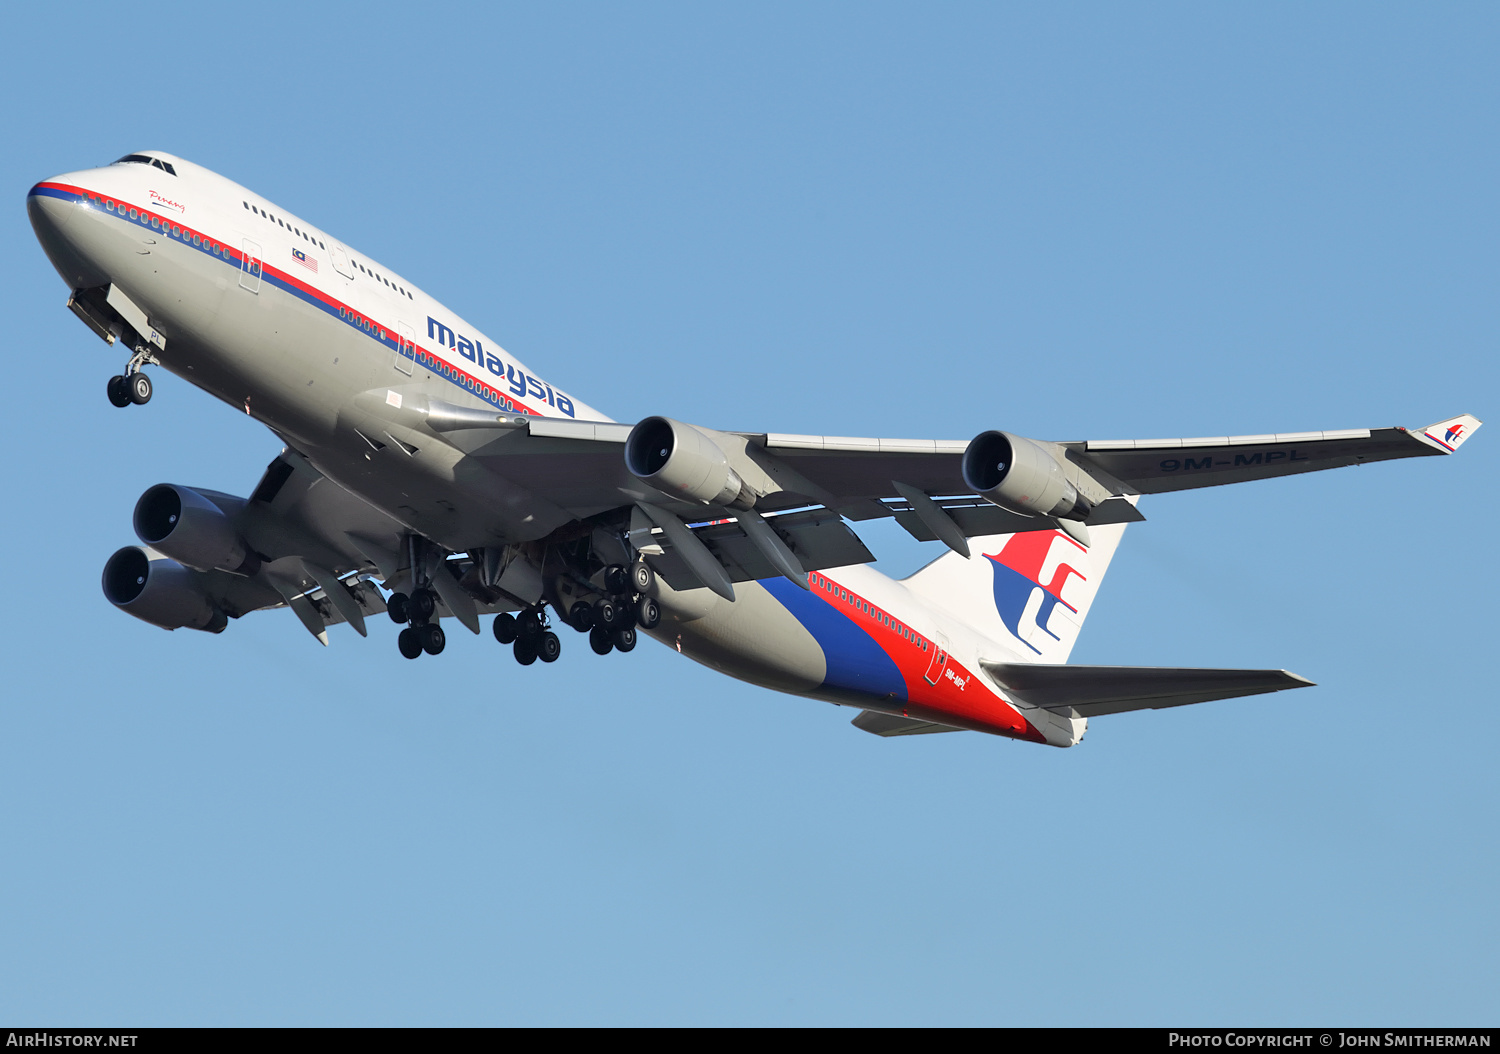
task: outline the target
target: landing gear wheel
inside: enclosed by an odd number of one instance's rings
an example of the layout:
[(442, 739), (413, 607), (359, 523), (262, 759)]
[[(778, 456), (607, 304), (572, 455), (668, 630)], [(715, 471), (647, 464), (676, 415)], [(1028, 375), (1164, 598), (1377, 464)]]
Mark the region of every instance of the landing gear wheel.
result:
[(594, 615), (592, 606), (585, 601), (579, 600), (570, 607), (568, 620), (574, 629), (580, 632), (586, 632), (594, 626)]
[(418, 631), (422, 648), (430, 655), (437, 655), (443, 651), (446, 641), (446, 635), (439, 625), (435, 623), (430, 623), (423, 626)]
[(629, 582), (631, 591), (638, 594), (645, 594), (655, 582), (655, 575), (652, 569), (642, 561), (638, 561), (629, 568)]
[(510, 644), (517, 640), (518, 633), (516, 618), (511, 614), (507, 612), (496, 615), (492, 628), (496, 640), (501, 644)]
[(627, 626), (611, 632), (610, 637), (614, 647), (624, 654), (630, 651), (635, 647), (637, 639), (636, 631), (633, 627)]
[(409, 598), (405, 593), (395, 592), (386, 601), (387, 612), (394, 623), (403, 624), (409, 622), (408, 603)]
[(603, 577), (604, 590), (611, 594), (623, 594), (629, 589), (629, 578), (626, 569), (623, 565), (611, 565), (605, 569)]
[(606, 655), (614, 648), (609, 631), (599, 626), (595, 626), (590, 632), (589, 636), (591, 649), (597, 654)]
[(661, 610), (659, 605), (652, 597), (641, 597), (635, 607), (635, 617), (640, 628), (647, 630), (653, 629), (661, 622)]
[(534, 644), (523, 638), (518, 638), (513, 644), (513, 653), (516, 660), (520, 665), (527, 666), (533, 664), (538, 657), (538, 652)]
[(137, 405), (143, 405), (149, 402), (153, 393), (153, 386), (149, 377), (143, 372), (136, 372), (127, 378), (128, 391), (131, 402)]
[(408, 659), (415, 659), (423, 653), (423, 647), (418, 630), (409, 627), (402, 630), (398, 636), (398, 647), (401, 654)]
[(593, 626), (607, 630), (613, 628), (619, 619), (619, 610), (614, 601), (608, 598), (602, 598), (593, 605)]
[(543, 633), (537, 645), (538, 657), (545, 663), (554, 662), (560, 656), (561, 648), (561, 642), (555, 633), (548, 631)]
[(107, 392), (110, 403), (118, 408), (123, 408), (132, 404), (126, 377), (119, 375), (111, 377), (107, 385)]
[(521, 613), (517, 618), (517, 639), (527, 641), (535, 648), (543, 633), (545, 628), (542, 620), (543, 616), (540, 610), (533, 609)]
[(431, 619), (436, 610), (436, 603), (435, 598), (431, 591), (426, 589), (417, 589), (409, 596), (406, 607), (409, 618), (414, 624), (424, 623)]

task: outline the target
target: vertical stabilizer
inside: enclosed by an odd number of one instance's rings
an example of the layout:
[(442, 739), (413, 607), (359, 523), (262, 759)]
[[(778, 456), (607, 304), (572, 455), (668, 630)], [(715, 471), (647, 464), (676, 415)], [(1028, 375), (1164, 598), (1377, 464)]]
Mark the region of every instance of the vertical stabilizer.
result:
[(969, 538), (970, 557), (947, 553), (903, 581), (914, 594), (1013, 653), (1019, 661), (1052, 664), (1066, 662), (1124, 530), (1124, 524), (1089, 527), (1091, 545), (1087, 548), (1058, 529)]

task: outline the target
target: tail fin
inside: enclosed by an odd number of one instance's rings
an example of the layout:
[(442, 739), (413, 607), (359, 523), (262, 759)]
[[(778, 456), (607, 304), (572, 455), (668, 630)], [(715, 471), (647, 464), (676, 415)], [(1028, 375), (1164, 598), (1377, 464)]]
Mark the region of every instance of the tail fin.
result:
[(1023, 661), (1052, 664), (1066, 662), (1124, 530), (1124, 524), (1089, 527), (1091, 545), (1087, 549), (1059, 529), (969, 538), (970, 558), (949, 552), (903, 581), (909, 590), (1017, 655)]

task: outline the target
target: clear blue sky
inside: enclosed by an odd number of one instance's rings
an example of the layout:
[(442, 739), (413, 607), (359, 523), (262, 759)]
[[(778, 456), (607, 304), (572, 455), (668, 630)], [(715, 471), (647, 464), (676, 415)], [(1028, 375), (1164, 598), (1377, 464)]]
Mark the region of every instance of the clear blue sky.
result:
[[(149, 147), (178, 153), (252, 187), (419, 283), (550, 379), (623, 421), (659, 412), (719, 428), (958, 438), (996, 427), (1058, 440), (1425, 424), (1465, 410), (1495, 421), (1500, 12), (1492, 5), (275, 5), (21, 5), (7, 16), (2, 305), (10, 327), (3, 548), (10, 554), (0, 715), (0, 1021), (32, 1024), (636, 1023), (813, 1024), (1495, 1024), (1497, 1009), (1495, 485), (1500, 419), (1458, 455), (1152, 499), (1126, 537), (1073, 657), (1087, 663), (1285, 667), (1320, 683), (1305, 692), (1095, 720), (1083, 745), (1065, 752), (970, 734), (883, 741), (849, 727), (853, 712), (737, 684), (651, 644), (600, 661), (571, 635), (559, 664), (520, 669), (494, 641), (455, 630), (441, 659), (401, 660), (391, 624), (335, 629), (325, 651), (284, 611), (241, 619), (220, 636), (155, 630), (110, 608), (98, 580), (142, 490), (162, 480), (248, 493), (280, 445), (246, 417), (161, 372), (151, 407), (118, 412), (104, 398), (117, 358), (77, 322), (25, 219), (24, 192), (35, 180)], [(937, 553), (885, 528), (861, 529), (886, 570), (904, 574)]]

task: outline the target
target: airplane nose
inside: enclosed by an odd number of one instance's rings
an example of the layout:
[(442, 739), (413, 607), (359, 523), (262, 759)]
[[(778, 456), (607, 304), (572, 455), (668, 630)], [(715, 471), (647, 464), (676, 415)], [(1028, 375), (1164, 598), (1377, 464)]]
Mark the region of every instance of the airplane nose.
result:
[(51, 186), (55, 181), (48, 180), (37, 184), (29, 192), (27, 202), (28, 214), (35, 233), (45, 246), (60, 239), (65, 228), (76, 212), (76, 206), (69, 196)]
[(82, 212), (74, 179), (64, 176), (36, 184), (28, 194), (27, 211), (33, 230), (49, 260), (70, 288), (84, 288), (102, 284), (107, 280), (91, 257), (90, 246), (79, 242), (90, 242), (86, 222), (79, 217)]

